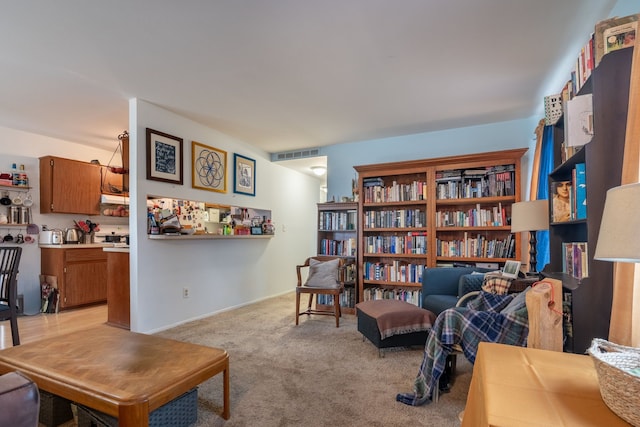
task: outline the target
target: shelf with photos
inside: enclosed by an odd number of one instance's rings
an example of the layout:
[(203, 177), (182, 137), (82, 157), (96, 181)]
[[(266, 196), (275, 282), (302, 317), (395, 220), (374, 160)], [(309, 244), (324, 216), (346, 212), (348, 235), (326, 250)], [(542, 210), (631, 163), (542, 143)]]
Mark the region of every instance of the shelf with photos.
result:
[(259, 209), (218, 204), (159, 196), (147, 196), (147, 207), (148, 239), (153, 240), (191, 240), (214, 239), (268, 239), (275, 236), (275, 226), (272, 221), (270, 210)]

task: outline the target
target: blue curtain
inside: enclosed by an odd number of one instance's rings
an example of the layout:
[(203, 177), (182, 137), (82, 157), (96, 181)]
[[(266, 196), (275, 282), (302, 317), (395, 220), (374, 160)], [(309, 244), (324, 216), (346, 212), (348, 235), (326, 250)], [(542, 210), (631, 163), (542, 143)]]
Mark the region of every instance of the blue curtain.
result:
[[(545, 126), (543, 132), (541, 147), (540, 160), (539, 164), (540, 168), (538, 179), (538, 186), (536, 198), (540, 200), (544, 199), (549, 200), (548, 181), (548, 176), (552, 170), (554, 162), (553, 155), (553, 126)], [(550, 260), (549, 239), (549, 232), (545, 230), (537, 232), (537, 261), (536, 270), (541, 271)]]

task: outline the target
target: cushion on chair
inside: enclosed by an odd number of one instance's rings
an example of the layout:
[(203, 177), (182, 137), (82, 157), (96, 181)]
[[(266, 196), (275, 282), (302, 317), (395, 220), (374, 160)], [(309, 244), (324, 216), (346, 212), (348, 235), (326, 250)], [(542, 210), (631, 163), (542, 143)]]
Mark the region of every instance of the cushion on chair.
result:
[(462, 275), (459, 280), (459, 296), (463, 296), (470, 292), (481, 290), (485, 276), (485, 274), (479, 273), (471, 273)]
[(319, 261), (313, 258), (309, 260), (309, 275), (305, 284), (306, 287), (325, 288), (336, 288), (340, 287), (340, 283), (338, 281), (338, 269), (340, 261), (338, 258), (327, 261)]

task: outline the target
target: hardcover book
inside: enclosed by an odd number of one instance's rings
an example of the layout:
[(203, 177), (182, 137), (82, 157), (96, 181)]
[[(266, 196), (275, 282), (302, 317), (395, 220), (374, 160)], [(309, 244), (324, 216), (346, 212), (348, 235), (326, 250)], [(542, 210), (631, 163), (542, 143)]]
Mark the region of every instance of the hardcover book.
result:
[(606, 52), (605, 51), (605, 47), (607, 42), (604, 34), (607, 30), (609, 35), (614, 32), (616, 28), (632, 23), (636, 23), (639, 20), (640, 14), (635, 14), (623, 17), (616, 17), (601, 21), (596, 25), (594, 38), (595, 42), (595, 65), (597, 66)]
[(576, 175), (576, 219), (586, 219), (587, 215), (586, 183), (586, 172), (585, 163), (577, 163), (575, 167)]

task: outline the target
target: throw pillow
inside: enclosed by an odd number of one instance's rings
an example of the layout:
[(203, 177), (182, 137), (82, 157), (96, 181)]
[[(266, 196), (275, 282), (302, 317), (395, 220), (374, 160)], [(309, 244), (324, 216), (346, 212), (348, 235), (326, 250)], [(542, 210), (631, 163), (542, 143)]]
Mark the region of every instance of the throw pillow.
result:
[(501, 314), (507, 315), (512, 314), (518, 310), (524, 308), (526, 305), (526, 293), (532, 288), (529, 285), (525, 290), (516, 295), (513, 299), (505, 308), (501, 310)]
[(480, 273), (471, 273), (460, 276), (458, 288), (460, 296), (466, 295), (468, 293), (473, 291), (477, 291), (481, 289), (484, 279), (484, 274)]
[(337, 288), (341, 285), (338, 281), (338, 270), (340, 259), (336, 259), (328, 261), (319, 261), (315, 259), (310, 259), (309, 264), (310, 264), (309, 273), (305, 286), (320, 288)]

